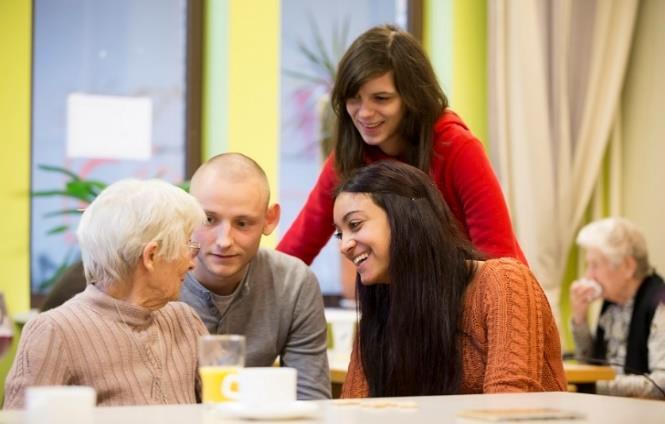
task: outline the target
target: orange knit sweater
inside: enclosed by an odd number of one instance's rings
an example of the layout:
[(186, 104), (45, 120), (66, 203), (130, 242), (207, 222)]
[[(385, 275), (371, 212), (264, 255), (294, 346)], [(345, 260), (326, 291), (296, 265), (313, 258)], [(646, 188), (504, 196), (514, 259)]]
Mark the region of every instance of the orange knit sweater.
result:
[[(557, 391), (567, 389), (561, 356), (559, 334), (548, 302), (539, 284), (529, 270), (516, 260), (504, 258), (485, 261), (468, 287), (465, 296), (465, 307), (459, 335), (462, 346), (462, 380), (460, 393), (522, 392), (533, 391)], [(368, 397), (368, 388), (356, 343), (353, 350), (347, 376), (342, 391), (341, 397)]]

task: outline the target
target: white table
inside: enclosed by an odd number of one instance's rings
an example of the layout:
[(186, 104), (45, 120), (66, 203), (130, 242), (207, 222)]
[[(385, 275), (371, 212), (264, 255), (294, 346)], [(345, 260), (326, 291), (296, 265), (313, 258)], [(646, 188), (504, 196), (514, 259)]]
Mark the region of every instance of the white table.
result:
[[(411, 401), (416, 403), (416, 408), (401, 408), (391, 407), (383, 409), (365, 407), (357, 405), (343, 406), (331, 401), (320, 401), (321, 413), (319, 419), (291, 421), (300, 424), (315, 422), (353, 424), (379, 424), (406, 423), (414, 424), (441, 423), (482, 423), (457, 417), (455, 413), (468, 409), (526, 407), (545, 407), (576, 411), (586, 415), (586, 419), (566, 421), (551, 421), (552, 424), (572, 423), (576, 424), (591, 423), (631, 423), (648, 424), (665, 422), (665, 401), (653, 401), (564, 392), (546, 393), (442, 396), (408, 398), (392, 398), (387, 400), (391, 402), (400, 401)], [(95, 410), (95, 424), (123, 423), (158, 424), (202, 423), (206, 424), (247, 422), (222, 417), (204, 405), (185, 405), (179, 406), (123, 407), (102, 407)], [(0, 423), (5, 424), (23, 423), (25, 417), (23, 412), (13, 411), (0, 412)]]

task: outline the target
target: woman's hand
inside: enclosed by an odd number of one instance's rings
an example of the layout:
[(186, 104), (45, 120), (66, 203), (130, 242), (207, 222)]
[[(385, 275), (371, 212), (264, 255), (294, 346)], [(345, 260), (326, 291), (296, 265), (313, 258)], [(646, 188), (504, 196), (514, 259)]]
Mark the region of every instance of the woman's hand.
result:
[(590, 304), (601, 296), (602, 292), (601, 286), (595, 281), (588, 279), (581, 279), (573, 282), (570, 288), (570, 298), (573, 320), (576, 325), (581, 325), (587, 323), (587, 313)]

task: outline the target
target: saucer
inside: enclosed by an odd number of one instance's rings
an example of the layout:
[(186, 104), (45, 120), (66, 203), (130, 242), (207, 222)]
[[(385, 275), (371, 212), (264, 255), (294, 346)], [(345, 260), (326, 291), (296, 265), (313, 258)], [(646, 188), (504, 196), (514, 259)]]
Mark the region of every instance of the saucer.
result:
[(238, 418), (260, 420), (278, 420), (300, 418), (308, 418), (316, 415), (319, 410), (319, 405), (309, 401), (296, 401), (283, 404), (254, 406), (236, 402), (223, 403), (217, 406), (218, 410), (224, 413)]

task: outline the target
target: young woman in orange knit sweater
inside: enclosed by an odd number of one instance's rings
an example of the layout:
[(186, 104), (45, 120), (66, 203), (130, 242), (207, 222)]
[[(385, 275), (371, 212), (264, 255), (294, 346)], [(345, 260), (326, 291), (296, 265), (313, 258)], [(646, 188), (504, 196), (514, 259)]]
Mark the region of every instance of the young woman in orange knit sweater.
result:
[(505, 258), (484, 261), (461, 233), (440, 194), (427, 174), (412, 166), (395, 161), (381, 161), (355, 171), (339, 188), (334, 205), (334, 220), (342, 252), (357, 268), (357, 298), (361, 316), (358, 334), (342, 393), (343, 397), (431, 395), (441, 394), (565, 390), (566, 385), (561, 358), (559, 335), (547, 300), (540, 286), (528, 269), (517, 260)]

